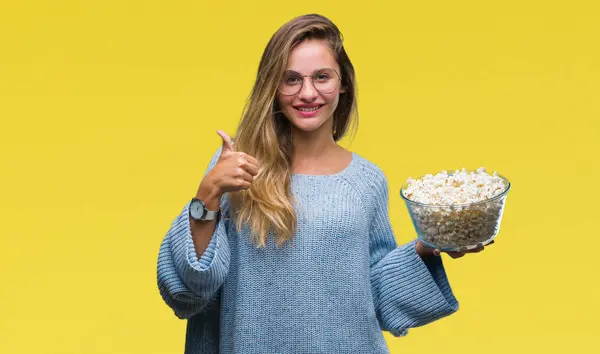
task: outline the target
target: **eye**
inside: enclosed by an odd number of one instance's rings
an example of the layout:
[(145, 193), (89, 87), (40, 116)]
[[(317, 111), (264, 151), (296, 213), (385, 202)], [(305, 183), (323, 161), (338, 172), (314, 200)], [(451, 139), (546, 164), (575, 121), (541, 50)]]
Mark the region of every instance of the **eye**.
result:
[(325, 82), (332, 78), (329, 75), (325, 73), (319, 73), (314, 76), (314, 80), (318, 81), (319, 82)]
[(300, 77), (296, 76), (289, 76), (284, 79), (285, 84), (290, 85), (292, 85), (300, 83), (302, 80)]

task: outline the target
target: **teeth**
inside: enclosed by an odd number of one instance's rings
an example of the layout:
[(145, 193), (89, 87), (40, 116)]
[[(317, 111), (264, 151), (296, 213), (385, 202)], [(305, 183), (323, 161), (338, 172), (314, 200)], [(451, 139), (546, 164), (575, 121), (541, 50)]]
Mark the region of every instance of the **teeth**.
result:
[(296, 108), (299, 110), (305, 112), (310, 112), (315, 111), (321, 107), (322, 106), (318, 106), (310, 108), (302, 107)]

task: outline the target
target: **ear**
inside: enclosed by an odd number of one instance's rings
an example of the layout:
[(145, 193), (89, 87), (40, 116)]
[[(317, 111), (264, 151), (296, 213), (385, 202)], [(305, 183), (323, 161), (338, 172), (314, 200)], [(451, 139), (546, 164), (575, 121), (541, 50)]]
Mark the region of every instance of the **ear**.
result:
[(341, 86), (339, 92), (340, 93), (345, 93), (345, 91), (346, 91), (344, 86)]

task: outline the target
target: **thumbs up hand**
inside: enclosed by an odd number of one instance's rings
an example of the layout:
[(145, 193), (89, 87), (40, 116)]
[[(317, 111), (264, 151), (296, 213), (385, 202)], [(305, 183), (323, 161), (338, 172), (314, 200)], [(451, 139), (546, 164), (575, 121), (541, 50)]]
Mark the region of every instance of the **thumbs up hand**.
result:
[(207, 207), (211, 204), (219, 206), (217, 202), (221, 197), (225, 193), (248, 189), (251, 185), (258, 173), (260, 165), (257, 159), (243, 152), (236, 152), (231, 139), (224, 131), (219, 130), (217, 133), (222, 139), (222, 150), (219, 159), (215, 165), (202, 181), (198, 190), (197, 197), (201, 199), (206, 203)]

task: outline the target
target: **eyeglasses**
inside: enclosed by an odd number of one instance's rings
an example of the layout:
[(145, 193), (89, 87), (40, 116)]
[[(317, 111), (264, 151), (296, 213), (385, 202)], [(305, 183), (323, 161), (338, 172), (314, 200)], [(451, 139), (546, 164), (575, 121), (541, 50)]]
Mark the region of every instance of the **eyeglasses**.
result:
[(310, 77), (313, 85), (318, 92), (325, 94), (331, 93), (337, 89), (341, 81), (340, 76), (334, 69), (328, 68), (322, 68), (309, 75), (302, 75), (294, 71), (287, 71), (284, 76), (278, 88), (281, 93), (285, 95), (294, 95), (300, 92), (304, 83), (304, 77)]

